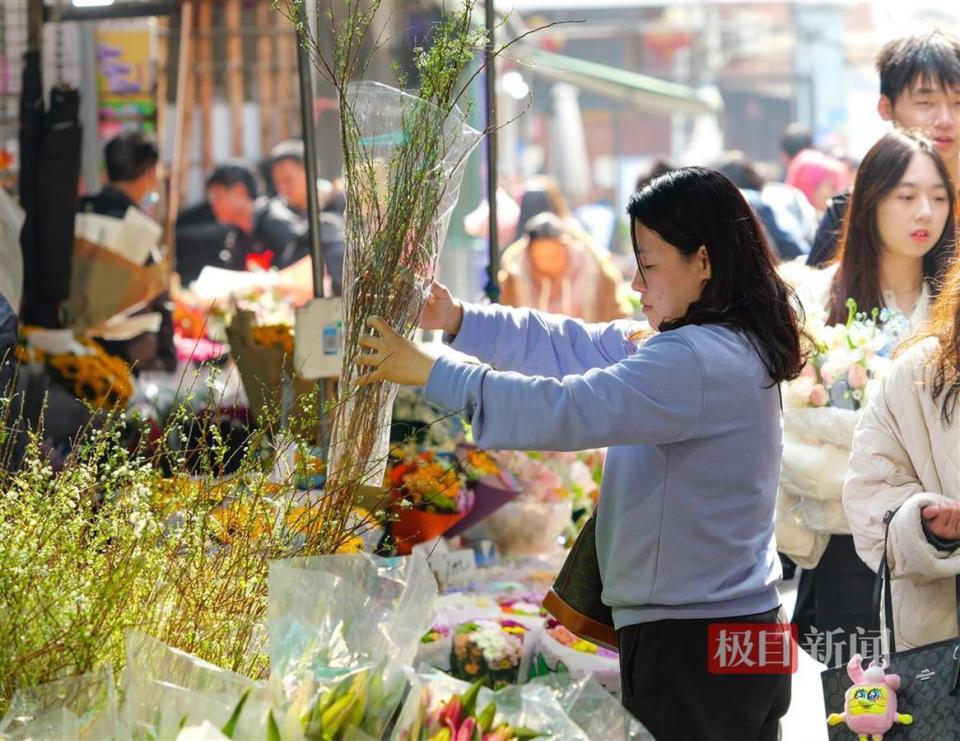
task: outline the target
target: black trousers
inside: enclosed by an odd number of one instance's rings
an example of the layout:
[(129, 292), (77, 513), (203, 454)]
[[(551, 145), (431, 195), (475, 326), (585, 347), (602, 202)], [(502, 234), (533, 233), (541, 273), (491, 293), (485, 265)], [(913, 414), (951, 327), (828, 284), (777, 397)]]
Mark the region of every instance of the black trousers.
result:
[(619, 630), (622, 703), (659, 741), (776, 741), (779, 737), (779, 720), (788, 710), (791, 697), (791, 674), (711, 674), (708, 670), (709, 649), (707, 628), (713, 623), (778, 623), (778, 609), (761, 614), (720, 619), (666, 620), (628, 626)]
[(855, 652), (867, 655), (875, 648), (870, 641), (879, 637), (879, 618), (872, 610), (874, 583), (877, 575), (858, 557), (851, 535), (832, 535), (819, 563), (814, 569), (801, 571), (795, 609), (792, 622), (797, 625), (799, 646), (814, 658), (830, 667), (845, 665)]

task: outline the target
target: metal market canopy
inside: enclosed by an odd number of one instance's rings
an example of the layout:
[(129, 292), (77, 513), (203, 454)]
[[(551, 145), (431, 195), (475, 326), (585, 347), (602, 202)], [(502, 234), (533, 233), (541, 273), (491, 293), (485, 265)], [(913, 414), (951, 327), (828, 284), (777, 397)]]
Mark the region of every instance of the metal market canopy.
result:
[(692, 115), (718, 113), (722, 110), (722, 102), (716, 94), (712, 95), (684, 85), (594, 62), (546, 51), (532, 46), (516, 46), (511, 55), (518, 61), (531, 67), (534, 73), (556, 80), (571, 83), (591, 92), (630, 104), (641, 110)]

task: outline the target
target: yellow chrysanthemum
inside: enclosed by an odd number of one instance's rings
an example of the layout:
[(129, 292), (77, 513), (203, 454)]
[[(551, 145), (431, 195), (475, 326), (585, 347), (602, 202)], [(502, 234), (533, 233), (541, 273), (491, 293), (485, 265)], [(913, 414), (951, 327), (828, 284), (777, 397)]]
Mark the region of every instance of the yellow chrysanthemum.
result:
[(353, 536), (338, 547), (335, 552), (339, 554), (360, 553), (364, 550), (364, 540), (358, 536)]

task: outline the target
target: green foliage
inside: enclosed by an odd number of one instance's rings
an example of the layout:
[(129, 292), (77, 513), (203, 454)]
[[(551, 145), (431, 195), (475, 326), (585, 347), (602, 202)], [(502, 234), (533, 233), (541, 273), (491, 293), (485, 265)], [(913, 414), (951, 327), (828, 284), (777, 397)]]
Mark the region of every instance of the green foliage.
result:
[(445, 15), (433, 31), (430, 47), (426, 48), (418, 46), (414, 50), (414, 62), (421, 81), (420, 97), (438, 106), (441, 110), (449, 111), (458, 98), (457, 90), (463, 74), (478, 50), (482, 50), (487, 38), (485, 29), (471, 27), (471, 18), (474, 2), (467, 2), (462, 12), (455, 15)]
[(244, 706), (249, 698), (250, 690), (246, 690), (241, 697), (227, 722), (221, 730), (224, 736), (232, 739), (236, 730), (236, 727)]
[[(65, 465), (55, 470), (43, 445), (43, 428), (25, 430), (16, 395), (10, 392), (0, 407), (0, 427), (8, 443), (0, 451), (0, 715), (17, 689), (82, 674), (109, 663), (119, 673), (125, 663), (124, 632), (135, 629), (229, 670), (258, 678), (268, 669), (264, 632), (258, 627), (266, 611), (268, 561), (285, 557), (329, 554), (353, 542), (380, 512), (364, 522), (331, 516), (323, 499), (295, 506), (296, 483), (314, 475), (308, 457), (293, 454), (311, 449), (322, 411), (314, 393), (282, 430), (275, 416), (248, 430), (237, 451), (224, 439), (214, 416), (196, 413), (186, 402), (171, 410), (158, 440), (148, 444), (145, 421), (123, 412), (97, 419), (78, 433)], [(276, 467), (277, 461), (294, 461), (285, 467)]]

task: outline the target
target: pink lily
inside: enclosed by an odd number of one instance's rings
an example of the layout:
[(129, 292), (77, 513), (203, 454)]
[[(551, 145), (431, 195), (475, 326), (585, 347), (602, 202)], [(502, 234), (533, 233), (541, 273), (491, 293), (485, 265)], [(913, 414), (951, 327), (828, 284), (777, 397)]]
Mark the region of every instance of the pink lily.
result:
[(463, 721), (458, 730), (453, 741), (472, 741), (474, 731), (476, 724), (476, 719), (472, 717), (468, 717)]
[(452, 733), (455, 733), (460, 725), (462, 717), (462, 701), (460, 696), (453, 696), (444, 707), (440, 714), (439, 721), (441, 725), (445, 724), (449, 726)]

